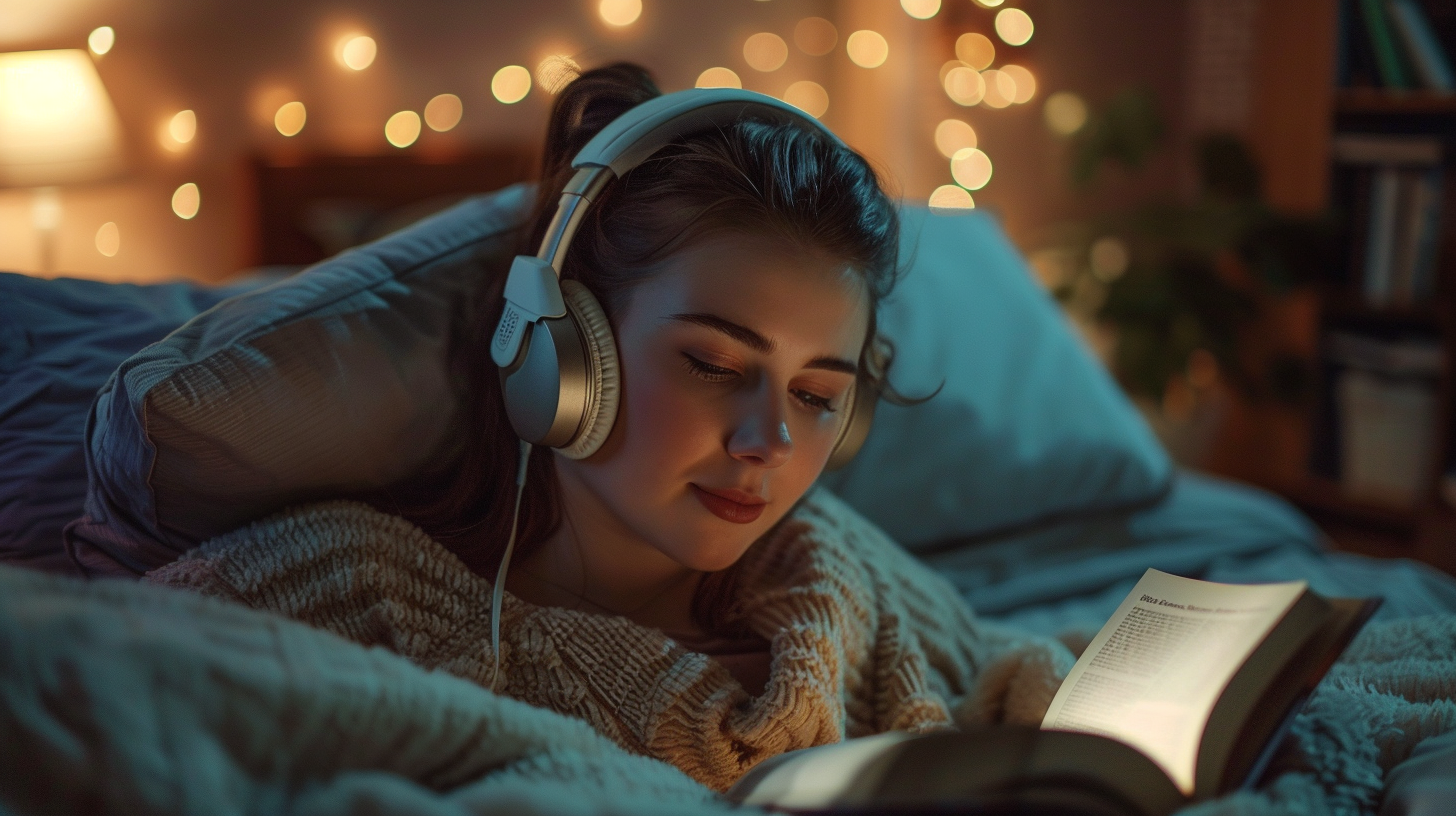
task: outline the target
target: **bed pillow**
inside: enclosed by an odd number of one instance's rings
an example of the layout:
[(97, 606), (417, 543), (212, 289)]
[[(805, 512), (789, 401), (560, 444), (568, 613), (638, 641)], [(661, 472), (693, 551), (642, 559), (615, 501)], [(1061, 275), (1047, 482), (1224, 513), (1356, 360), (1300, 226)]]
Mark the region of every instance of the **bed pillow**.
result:
[[(479, 281), (510, 264), (514, 228), (528, 201), (523, 187), (472, 200), (371, 245), (344, 253), (280, 284), (229, 300), (123, 364), (97, 399), (87, 440), (91, 482), (86, 516), (67, 530), (76, 560), (92, 572), (135, 573), (166, 563), (191, 546), (286, 505), (390, 485), (442, 460), (458, 426), (458, 395), (445, 368), (445, 340)], [(883, 405), (859, 459), (825, 480), (855, 507), (909, 545), (1011, 529), (1040, 521), (1153, 502), (1166, 490), (1172, 468), (1150, 432), (1101, 367), (1084, 351), (1054, 303), (1039, 289), (993, 219), (983, 215), (930, 216), (923, 207), (906, 207), (902, 240), (908, 271), (882, 318), (899, 351), (891, 379), (906, 394), (928, 393), (944, 380), (941, 394), (909, 409)]]
[(446, 346), (489, 271), (510, 260), (518, 225), (528, 206), (527, 187), (519, 185), (466, 202), (370, 245), (347, 251), (281, 282), (225, 301), (126, 361), (112, 375), (93, 406), (85, 442), (90, 483), (83, 517), (66, 528), (66, 547), (77, 564), (90, 574), (138, 574), (170, 561), (198, 543), (292, 503), (384, 488), (442, 461), (462, 429), (457, 384), (446, 367)]
[(253, 278), (223, 288), (184, 283), (141, 285), (66, 278), (46, 279), (11, 273), (0, 273), (0, 561), (54, 571), (70, 571), (71, 565), (62, 548), (62, 528), (82, 513), (87, 486), (83, 439), (88, 412), (98, 390), (123, 360), (224, 298), (260, 284)]
[(911, 550), (953, 539), (988, 539), (1078, 515), (1151, 505), (1167, 493), (1174, 473), (1173, 464), (1150, 429), (1102, 365), (1089, 353), (1057, 304), (1043, 291), (994, 218), (977, 210), (955, 215), (930, 214), (924, 207), (906, 206), (902, 211), (902, 263), (909, 268), (881, 311), (881, 327), (897, 346), (890, 382), (909, 397), (941, 391), (925, 403), (904, 408), (881, 402), (864, 448), (844, 471), (825, 475), (825, 483)]

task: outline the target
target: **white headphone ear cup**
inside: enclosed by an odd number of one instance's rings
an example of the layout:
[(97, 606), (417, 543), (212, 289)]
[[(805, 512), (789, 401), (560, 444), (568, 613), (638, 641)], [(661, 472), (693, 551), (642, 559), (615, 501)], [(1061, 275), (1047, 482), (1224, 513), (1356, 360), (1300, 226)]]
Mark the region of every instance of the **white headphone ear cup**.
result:
[(577, 326), (586, 349), (590, 392), (580, 431), (568, 444), (557, 450), (570, 459), (583, 459), (595, 453), (605, 441), (615, 423), (620, 397), (620, 368), (611, 325), (599, 303), (589, 290), (578, 281), (566, 280), (560, 285), (568, 310)]

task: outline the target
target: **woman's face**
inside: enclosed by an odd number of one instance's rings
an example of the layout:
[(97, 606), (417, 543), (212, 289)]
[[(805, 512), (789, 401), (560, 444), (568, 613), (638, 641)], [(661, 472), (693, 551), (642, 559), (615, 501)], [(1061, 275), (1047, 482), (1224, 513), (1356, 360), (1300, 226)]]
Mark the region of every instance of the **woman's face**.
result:
[[(691, 570), (714, 571), (730, 566), (803, 495), (825, 466), (847, 411), (859, 355), (868, 328), (868, 302), (861, 282), (840, 262), (772, 239), (725, 235), (703, 241), (669, 258), (661, 271), (634, 289), (614, 320), (624, 388), (615, 426), (601, 450), (584, 461), (557, 458), (568, 516), (597, 517)], [(594, 508), (572, 508), (573, 502), (591, 502)]]

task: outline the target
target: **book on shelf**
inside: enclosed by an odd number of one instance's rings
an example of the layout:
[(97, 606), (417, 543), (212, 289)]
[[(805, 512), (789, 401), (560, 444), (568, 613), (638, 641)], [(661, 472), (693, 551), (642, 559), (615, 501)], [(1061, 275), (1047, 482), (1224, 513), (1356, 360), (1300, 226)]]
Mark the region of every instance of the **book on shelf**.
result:
[(1450, 59), (1422, 4), (1417, 0), (1342, 0), (1339, 15), (1339, 42), (1337, 50), (1337, 80), (1342, 87), (1374, 86), (1398, 91), (1420, 89), (1446, 94), (1456, 91)]
[(1426, 137), (1355, 134), (1337, 134), (1331, 147), (1334, 160), (1356, 174), (1350, 200), (1352, 279), (1367, 302), (1379, 306), (1416, 304), (1429, 300), (1435, 291), (1443, 191), (1442, 146), (1437, 139)]
[(1350, 331), (1329, 332), (1324, 340), (1328, 388), (1326, 396), (1332, 420), (1325, 438), (1316, 442), (1314, 454), (1316, 471), (1336, 480), (1347, 496), (1391, 505), (1410, 506), (1422, 500), (1433, 467), (1439, 420), (1438, 378), (1446, 359), (1438, 339), (1425, 337), (1377, 337)]
[(1251, 585), (1216, 584), (1149, 569), (1082, 654), (1055, 696), (1039, 728), (1010, 726), (918, 735), (891, 733), (793, 752), (762, 762), (729, 791), (729, 798), (748, 804), (797, 811), (956, 808), (956, 812), (1033, 812), (1159, 815), (1256, 783), (1294, 712), (1380, 603), (1375, 599), (1330, 599), (1310, 591), (1304, 581)]

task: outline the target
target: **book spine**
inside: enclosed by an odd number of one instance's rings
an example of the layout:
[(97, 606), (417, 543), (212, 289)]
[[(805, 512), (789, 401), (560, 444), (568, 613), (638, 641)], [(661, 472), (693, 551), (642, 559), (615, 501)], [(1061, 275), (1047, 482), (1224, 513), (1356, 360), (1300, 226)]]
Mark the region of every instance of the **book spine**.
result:
[(1360, 0), (1362, 15), (1376, 59), (1378, 70), (1383, 86), (1393, 89), (1407, 89), (1411, 87), (1387, 19), (1383, 0)]
[(1437, 39), (1424, 12), (1414, 0), (1387, 0), (1387, 9), (1392, 26), (1404, 45), (1415, 73), (1424, 87), (1448, 94), (1456, 89), (1456, 82), (1448, 59)]
[(1417, 175), (1409, 171), (1400, 173), (1397, 184), (1397, 202), (1394, 237), (1392, 242), (1390, 300), (1395, 303), (1408, 305), (1419, 228), (1420, 188)]
[(1442, 197), (1444, 192), (1443, 175), (1441, 169), (1434, 169), (1425, 173), (1419, 181), (1423, 190), (1420, 235), (1411, 282), (1411, 299), (1416, 302), (1428, 301), (1435, 295), (1435, 288), (1442, 208)]
[(1363, 280), (1364, 295), (1367, 301), (1376, 305), (1388, 304), (1391, 298), (1392, 266), (1399, 198), (1399, 172), (1392, 167), (1383, 167), (1376, 171), (1373, 181)]

